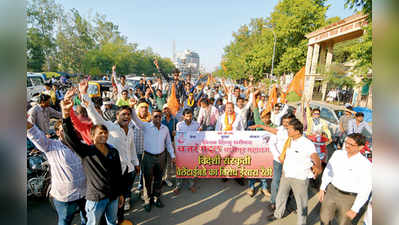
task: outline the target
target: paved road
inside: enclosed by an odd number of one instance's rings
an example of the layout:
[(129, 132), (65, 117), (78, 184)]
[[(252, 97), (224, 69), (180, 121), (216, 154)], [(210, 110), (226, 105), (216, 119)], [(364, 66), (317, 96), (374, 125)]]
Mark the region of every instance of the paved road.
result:
[[(126, 215), (127, 219), (131, 220), (134, 224), (151, 225), (168, 225), (176, 224), (197, 225), (201, 224), (212, 225), (239, 225), (243, 224), (260, 225), (268, 224), (275, 225), (296, 225), (296, 215), (292, 212), (286, 217), (272, 223), (267, 222), (267, 217), (270, 213), (267, 207), (269, 200), (259, 190), (253, 198), (249, 197), (246, 193), (248, 186), (241, 186), (232, 180), (224, 183), (219, 179), (209, 179), (205, 180), (200, 180), (196, 183), (198, 188), (197, 193), (193, 194), (188, 190), (184, 190), (176, 197), (171, 188), (164, 186), (162, 200), (166, 207), (161, 209), (153, 207), (151, 213), (145, 212), (142, 206), (144, 201), (136, 198), (131, 210)], [(56, 222), (56, 213), (50, 209), (48, 202), (42, 201), (32, 201), (28, 203), (28, 224), (33, 225), (54, 225)], [(320, 204), (318, 204), (317, 197), (314, 190), (307, 208), (309, 208), (308, 225), (319, 225), (319, 216)], [(79, 224), (78, 213), (74, 220), (74, 224)]]

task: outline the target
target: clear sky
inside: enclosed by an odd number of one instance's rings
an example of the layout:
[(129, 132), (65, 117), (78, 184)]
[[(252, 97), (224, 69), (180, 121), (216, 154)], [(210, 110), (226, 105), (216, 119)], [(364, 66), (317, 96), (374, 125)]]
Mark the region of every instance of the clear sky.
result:
[[(150, 47), (157, 53), (164, 57), (172, 57), (173, 50), (172, 45), (174, 39), (176, 42), (176, 52), (190, 49), (197, 52), (200, 56), (200, 64), (205, 66), (208, 72), (213, 71), (215, 67), (219, 65), (221, 57), (223, 53), (223, 48), (232, 41), (232, 32), (237, 30), (241, 25), (249, 23), (251, 18), (268, 17), (279, 0), (251, 0), (247, 1), (239, 0), (203, 0), (199, 1), (189, 0), (117, 0), (110, 1), (98, 0), (56, 0), (56, 2), (61, 3), (66, 11), (75, 7), (84, 17), (93, 17), (96, 12), (106, 15), (109, 20), (119, 25), (119, 29), (123, 35), (128, 37), (128, 41), (138, 43), (138, 47), (142, 49)], [(344, 18), (353, 14), (352, 10), (343, 8), (346, 0), (329, 0), (328, 2), (331, 6), (327, 13), (327, 17), (332, 17), (337, 16)]]

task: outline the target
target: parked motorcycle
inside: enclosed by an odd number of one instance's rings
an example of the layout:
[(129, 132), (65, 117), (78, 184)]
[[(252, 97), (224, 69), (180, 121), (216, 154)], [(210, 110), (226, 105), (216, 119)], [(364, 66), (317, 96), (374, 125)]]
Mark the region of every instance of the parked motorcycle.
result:
[(36, 149), (31, 149), (33, 150), (28, 150), (27, 155), (27, 198), (48, 198), (49, 196), (51, 180), (50, 171), (50, 167), (45, 154), (41, 152)]

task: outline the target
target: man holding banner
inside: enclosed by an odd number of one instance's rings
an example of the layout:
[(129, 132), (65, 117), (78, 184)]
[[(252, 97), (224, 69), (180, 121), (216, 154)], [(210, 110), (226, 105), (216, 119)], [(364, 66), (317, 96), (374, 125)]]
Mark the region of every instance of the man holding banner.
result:
[[(216, 131), (235, 131), (244, 130), (245, 126), (241, 118), (234, 110), (234, 104), (231, 102), (227, 102), (226, 105), (225, 109), (225, 113), (219, 117), (219, 118), (216, 125)], [(238, 178), (240, 179), (236, 179), (237, 183), (243, 186), (245, 184), (243, 178)], [(228, 178), (223, 178), (223, 181), (226, 182)]]
[[(190, 108), (186, 108), (183, 112), (183, 116), (184, 120), (178, 123), (177, 124), (176, 128), (177, 132), (181, 132), (198, 131), (200, 127), (199, 123), (197, 121), (193, 120), (193, 112)], [(176, 187), (173, 192), (177, 195), (180, 191), (183, 186), (183, 179), (181, 178), (177, 178), (176, 181)], [(187, 180), (189, 184), (189, 188), (193, 193), (196, 192), (196, 188), (194, 186), (194, 179), (192, 178), (188, 178), (185, 180)]]

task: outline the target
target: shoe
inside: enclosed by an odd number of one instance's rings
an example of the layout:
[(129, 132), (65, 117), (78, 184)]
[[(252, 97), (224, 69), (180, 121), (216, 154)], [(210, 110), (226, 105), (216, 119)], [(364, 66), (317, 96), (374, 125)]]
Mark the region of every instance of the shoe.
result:
[(194, 193), (196, 192), (196, 188), (193, 186), (194, 187), (190, 187), (191, 192)]
[(165, 182), (168, 187), (172, 187), (173, 185), (173, 183), (171, 181), (167, 180), (165, 180)]
[(151, 204), (149, 203), (150, 204), (146, 204), (145, 203), (144, 208), (146, 212), (150, 212), (151, 210)]
[(236, 179), (235, 179), (238, 184), (242, 186), (246, 185), (245, 184), (244, 179), (240, 178)]
[(126, 211), (130, 210), (131, 206), (130, 205), (130, 201), (131, 199), (130, 198), (126, 198), (125, 200), (124, 207), (125, 212)]
[(266, 189), (262, 189), (262, 193), (267, 197), (271, 197), (271, 193)]
[(247, 192), (247, 194), (251, 197), (253, 197), (255, 193), (254, 189), (250, 188)]
[(178, 195), (180, 192), (180, 188), (177, 187), (172, 191), (176, 194), (174, 195)]
[(154, 205), (158, 208), (163, 208), (164, 206), (164, 205), (159, 198), (155, 201), (154, 200)]
[(274, 211), (276, 208), (275, 204), (272, 203), (268, 206), (271, 211)]
[(267, 217), (268, 221), (271, 221), (269, 222), (277, 220), (278, 218), (275, 217), (273, 213), (272, 215), (270, 215)]

